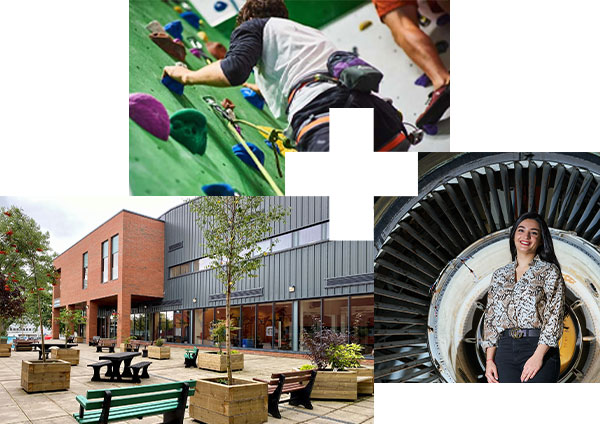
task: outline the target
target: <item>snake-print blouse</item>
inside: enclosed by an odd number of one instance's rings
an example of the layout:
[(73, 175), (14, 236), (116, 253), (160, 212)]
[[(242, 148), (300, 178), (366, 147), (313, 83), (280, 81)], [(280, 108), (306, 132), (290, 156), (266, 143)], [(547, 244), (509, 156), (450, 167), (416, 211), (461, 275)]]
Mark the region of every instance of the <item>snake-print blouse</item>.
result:
[(529, 268), (523, 275), (519, 281), (515, 281), (516, 260), (497, 270), (493, 273), (490, 289), (488, 293), (488, 303), (485, 311), (483, 340), (481, 345), (484, 350), (489, 347), (496, 346), (500, 333), (509, 328), (537, 328), (541, 330), (538, 344), (544, 344), (552, 347), (556, 347), (563, 331), (563, 324), (565, 293), (565, 284), (557, 265), (543, 261), (536, 255)]

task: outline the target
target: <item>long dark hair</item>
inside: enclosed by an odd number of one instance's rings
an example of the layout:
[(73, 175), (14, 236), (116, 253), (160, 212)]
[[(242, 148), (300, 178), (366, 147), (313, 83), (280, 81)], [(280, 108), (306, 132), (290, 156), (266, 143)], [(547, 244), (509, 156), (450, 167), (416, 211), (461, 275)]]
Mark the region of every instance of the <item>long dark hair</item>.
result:
[(517, 249), (514, 240), (514, 236), (518, 227), (523, 220), (530, 219), (534, 220), (540, 225), (542, 240), (536, 251), (536, 253), (543, 261), (555, 264), (561, 272), (560, 265), (556, 257), (554, 250), (552, 238), (548, 227), (542, 216), (534, 212), (528, 212), (523, 214), (516, 220), (511, 229), (509, 239), (510, 249), (513, 262), (516, 258)]
[(254, 18), (269, 18), (271, 17), (288, 18), (288, 10), (283, 0), (248, 0), (239, 11), (236, 20), (236, 27), (247, 21)]

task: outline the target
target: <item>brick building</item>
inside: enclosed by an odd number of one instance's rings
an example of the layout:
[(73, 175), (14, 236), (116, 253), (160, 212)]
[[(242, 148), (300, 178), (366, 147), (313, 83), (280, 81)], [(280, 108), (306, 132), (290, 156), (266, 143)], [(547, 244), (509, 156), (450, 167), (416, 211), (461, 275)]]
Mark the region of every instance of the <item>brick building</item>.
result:
[[(165, 339), (167, 343), (213, 346), (210, 337), (210, 323), (225, 317), (225, 299), (222, 286), (209, 269), (203, 242), (203, 236), (188, 205), (184, 203), (168, 211), (157, 220), (126, 211), (120, 212), (55, 259), (55, 267), (61, 272), (61, 282), (55, 291), (53, 317), (64, 307), (84, 309), (88, 317), (88, 325), (79, 331), (89, 339), (93, 336), (116, 338), (119, 343), (129, 335), (144, 340)], [(310, 328), (314, 317), (320, 318), (326, 326), (345, 333), (365, 346), (365, 353), (371, 354), (373, 346), (373, 243), (366, 241), (329, 241), (329, 198), (315, 197), (267, 197), (264, 205), (278, 204), (290, 208), (292, 212), (285, 223), (277, 223), (262, 243), (269, 244), (271, 239), (279, 239), (272, 252), (266, 256), (256, 278), (247, 278), (238, 282), (232, 297), (232, 317), (238, 330), (232, 333), (232, 345), (242, 348), (278, 351), (302, 351), (302, 330)], [(53, 323), (53, 336), (58, 338), (58, 325)], [(113, 275), (114, 262), (118, 267), (117, 274)]]

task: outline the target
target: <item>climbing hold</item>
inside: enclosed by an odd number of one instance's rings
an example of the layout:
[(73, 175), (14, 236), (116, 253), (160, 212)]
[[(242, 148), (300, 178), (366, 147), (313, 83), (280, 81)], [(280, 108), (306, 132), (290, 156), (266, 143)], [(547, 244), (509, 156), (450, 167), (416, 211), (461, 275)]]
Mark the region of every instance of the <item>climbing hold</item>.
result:
[(206, 44), (207, 49), (211, 55), (217, 59), (224, 59), (227, 52), (227, 50), (225, 46), (220, 43), (216, 42), (207, 41)]
[(134, 93), (129, 96), (129, 117), (141, 127), (153, 135), (167, 142), (170, 132), (170, 122), (168, 114), (163, 104), (151, 95), (144, 93)]
[(171, 136), (177, 141), (185, 146), (192, 152), (202, 155), (205, 153), (207, 144), (207, 122), (206, 118), (202, 113), (195, 109), (183, 109), (174, 113), (171, 117)]
[(373, 21), (367, 20), (362, 22), (359, 25), (359, 30), (362, 31), (371, 26)]
[(162, 32), (164, 33), (165, 31), (163, 27), (158, 21), (154, 20), (147, 24), (145, 28), (151, 32), (151, 33), (158, 32)]
[(448, 49), (449, 48), (449, 44), (447, 41), (443, 40), (436, 42), (435, 46), (438, 53), (439, 54), (445, 53)]
[(208, 37), (206, 33), (203, 31), (201, 31), (197, 34), (199, 38), (206, 42), (208, 41)]
[(181, 14), (183, 11), (182, 7), (178, 6), (175, 6), (174, 8), (175, 12), (178, 12), (176, 13)]
[(449, 14), (446, 14), (442, 15), (437, 19), (436, 24), (439, 26), (443, 26), (447, 25), (450, 21), (450, 16)]
[(222, 1), (216, 1), (214, 5), (214, 9), (218, 12), (220, 12), (226, 9), (228, 4)]
[(185, 1), (180, 4), (184, 7), (182, 8), (186, 10), (191, 10), (191, 6), (186, 2)]
[(235, 105), (230, 99), (226, 98), (225, 97), (221, 103), (221, 106), (225, 109), (234, 109), (235, 107)]
[(426, 74), (422, 74), (417, 80), (415, 80), (414, 84), (418, 86), (427, 87), (431, 85), (432, 83), (428, 76)]
[(179, 61), (184, 61), (186, 53), (185, 47), (181, 41), (178, 43), (173, 40), (169, 35), (163, 32), (150, 33), (150, 37), (155, 44), (156, 44), (168, 54), (175, 59)]
[(167, 23), (164, 28), (166, 32), (176, 39), (182, 39), (183, 26), (181, 22), (181, 21), (178, 20)]
[[(233, 153), (246, 164), (256, 169), (259, 169), (255, 163), (246, 150), (242, 144), (238, 143), (232, 147)], [(262, 165), (264, 165), (264, 152), (255, 145), (247, 141), (246, 143), (252, 152), (257, 158)]]
[(180, 16), (196, 29), (200, 29), (200, 25), (199, 23), (200, 17), (195, 13), (191, 11), (187, 11), (183, 13), (182, 12)]
[(175, 63), (175, 66), (178, 66), (188, 69), (187, 63), (186, 65), (184, 62), (182, 62), (179, 61)]
[(438, 133), (438, 129), (437, 125), (433, 124), (424, 124), (422, 128), (425, 133), (429, 135), (435, 135)]
[(427, 27), (431, 22), (431, 20), (425, 16), (421, 15), (418, 11), (417, 13), (418, 13), (419, 24), (424, 27)]
[(228, 184), (224, 183), (220, 183), (216, 184), (211, 184), (202, 186), (203, 192), (208, 196), (233, 196), (237, 194), (234, 188)]
[(173, 79), (170, 76), (166, 75), (162, 78), (161, 82), (169, 89), (169, 90), (178, 95), (183, 95), (184, 89), (184, 85)]
[(263, 110), (265, 102), (264, 99), (253, 90), (249, 88), (245, 87), (241, 89), (240, 90), (240, 91), (243, 96), (247, 101), (260, 110)]
[(359, 49), (355, 46), (353, 46), (352, 49), (352, 53), (357, 56), (359, 55), (358, 50)]
[[(265, 144), (271, 149), (273, 149), (273, 144), (269, 141), (270, 140), (264, 139)], [(281, 153), (279, 147), (279, 146), (276, 142), (275, 146), (277, 153)]]

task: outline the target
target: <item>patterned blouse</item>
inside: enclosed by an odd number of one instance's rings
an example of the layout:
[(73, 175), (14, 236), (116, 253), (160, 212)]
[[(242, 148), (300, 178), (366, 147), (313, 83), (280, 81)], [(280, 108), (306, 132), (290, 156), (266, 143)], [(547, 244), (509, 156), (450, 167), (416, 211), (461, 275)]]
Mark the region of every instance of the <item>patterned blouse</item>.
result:
[(538, 344), (544, 344), (556, 348), (563, 331), (563, 325), (565, 294), (565, 286), (563, 278), (557, 266), (542, 260), (536, 255), (529, 268), (523, 275), (520, 280), (516, 281), (516, 261), (496, 270), (493, 274), (485, 312), (483, 341), (481, 345), (484, 350), (490, 347), (496, 346), (500, 333), (509, 328), (537, 328), (541, 330)]

